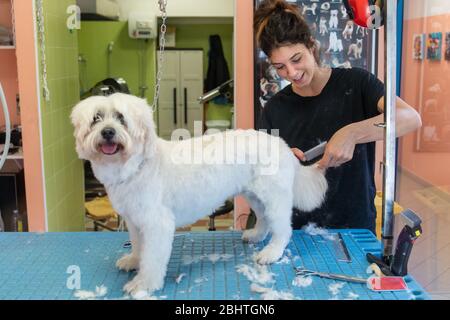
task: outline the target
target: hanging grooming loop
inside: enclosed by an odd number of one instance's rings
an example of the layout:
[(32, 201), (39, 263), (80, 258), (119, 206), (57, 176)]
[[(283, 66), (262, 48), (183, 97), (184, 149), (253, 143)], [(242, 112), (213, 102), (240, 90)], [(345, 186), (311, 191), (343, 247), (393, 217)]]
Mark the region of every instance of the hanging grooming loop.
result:
[(160, 86), (162, 75), (164, 59), (165, 43), (165, 38), (167, 27), (166, 23), (167, 15), (166, 6), (167, 8), (167, 0), (158, 0), (159, 8), (161, 13), (162, 23), (160, 28), (159, 47), (159, 56), (157, 70), (156, 78), (156, 82), (152, 107), (153, 112), (157, 111), (156, 110), (158, 101), (160, 93)]

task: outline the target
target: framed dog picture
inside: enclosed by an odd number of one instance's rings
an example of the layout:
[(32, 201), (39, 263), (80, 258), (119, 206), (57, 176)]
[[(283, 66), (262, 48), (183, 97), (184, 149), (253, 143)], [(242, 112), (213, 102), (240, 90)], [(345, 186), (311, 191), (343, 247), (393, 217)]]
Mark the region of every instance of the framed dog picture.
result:
[(432, 61), (440, 61), (441, 59), (442, 38), (442, 33), (438, 32), (436, 33), (430, 33), (428, 37), (427, 48), (427, 58)]
[(425, 35), (426, 34), (414, 34), (413, 37), (413, 59), (416, 60), (423, 60), (424, 58)]
[(446, 45), (445, 50), (445, 60), (450, 61), (450, 32), (447, 32), (446, 34), (445, 41)]

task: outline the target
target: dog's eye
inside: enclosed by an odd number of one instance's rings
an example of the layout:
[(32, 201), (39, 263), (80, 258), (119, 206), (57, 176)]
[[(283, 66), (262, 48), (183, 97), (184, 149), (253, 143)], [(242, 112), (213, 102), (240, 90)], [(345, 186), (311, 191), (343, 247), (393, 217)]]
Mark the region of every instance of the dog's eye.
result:
[(125, 126), (126, 122), (125, 124), (125, 119), (123, 115), (124, 114), (118, 113), (116, 113), (116, 117), (120, 122), (121, 124)]
[(98, 114), (95, 114), (93, 120), (93, 124), (95, 124), (101, 121), (102, 121), (102, 115), (100, 113), (96, 113)]

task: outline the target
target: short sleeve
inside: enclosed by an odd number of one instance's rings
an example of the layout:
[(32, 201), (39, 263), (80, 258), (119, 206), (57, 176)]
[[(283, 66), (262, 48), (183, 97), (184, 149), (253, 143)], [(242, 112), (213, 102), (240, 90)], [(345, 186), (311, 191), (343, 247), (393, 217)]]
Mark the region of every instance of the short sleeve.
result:
[(376, 76), (369, 72), (363, 69), (359, 69), (361, 73), (361, 82), (362, 86), (361, 90), (364, 106), (364, 111), (367, 118), (370, 118), (379, 115), (380, 113), (377, 106), (378, 102), (385, 94), (385, 87), (383, 83)]

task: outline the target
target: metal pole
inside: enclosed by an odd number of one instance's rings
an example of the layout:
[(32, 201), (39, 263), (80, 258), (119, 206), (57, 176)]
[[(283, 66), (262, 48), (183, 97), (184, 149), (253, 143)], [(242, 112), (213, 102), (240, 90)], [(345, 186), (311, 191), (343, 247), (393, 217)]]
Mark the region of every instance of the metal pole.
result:
[(391, 264), (393, 253), (393, 228), (394, 224), (393, 215), (395, 187), (396, 157), (396, 132), (395, 119), (396, 111), (395, 107), (396, 95), (396, 49), (397, 35), (396, 31), (397, 19), (397, 0), (385, 0), (384, 12), (385, 20), (385, 28), (384, 32), (385, 40), (385, 86), (386, 86), (384, 118), (385, 124), (385, 141), (384, 164), (383, 187), (383, 211), (382, 227), (383, 259), (387, 264)]

